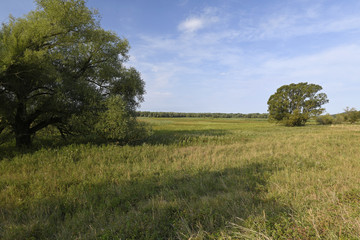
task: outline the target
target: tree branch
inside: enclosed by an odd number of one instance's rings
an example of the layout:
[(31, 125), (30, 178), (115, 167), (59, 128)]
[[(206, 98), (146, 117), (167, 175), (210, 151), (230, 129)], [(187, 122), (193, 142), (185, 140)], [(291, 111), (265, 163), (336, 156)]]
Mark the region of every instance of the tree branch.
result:
[(28, 118), (27, 117), (27, 122), (31, 123), (30, 124), (39, 116), (40, 116), (43, 111), (40, 111), (38, 108), (34, 113), (30, 114)]
[(52, 118), (51, 118), (47, 120), (41, 122), (34, 126), (35, 127), (30, 128), (30, 134), (33, 134), (42, 129), (48, 126), (48, 125), (61, 122), (62, 118), (58, 117), (54, 117)]
[(43, 93), (38, 93), (28, 97), (26, 98), (29, 99), (39, 96), (44, 95), (53, 95), (53, 93), (47, 92), (41, 92)]

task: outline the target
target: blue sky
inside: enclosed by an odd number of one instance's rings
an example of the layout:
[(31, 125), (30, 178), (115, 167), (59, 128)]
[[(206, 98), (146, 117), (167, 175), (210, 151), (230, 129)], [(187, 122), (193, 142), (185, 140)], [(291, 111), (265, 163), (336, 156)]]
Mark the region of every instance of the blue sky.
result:
[[(329, 113), (338, 113), (348, 106), (360, 109), (360, 0), (337, 1), (327, 0), (206, 0), (89, 0), (87, 6), (98, 9), (102, 17), (101, 24), (105, 29), (114, 31), (120, 36), (127, 38), (131, 45), (129, 65), (133, 66), (140, 71), (146, 84), (145, 101), (139, 110), (148, 111), (200, 112), (235, 112), (247, 113), (258, 112), (262, 113), (267, 111), (267, 100), (280, 86), (291, 83), (306, 82), (320, 84), (331, 102), (324, 106)], [(31, 0), (2, 1), (0, 11), (0, 21), (5, 22), (10, 13), (17, 17), (22, 15), (35, 7)]]

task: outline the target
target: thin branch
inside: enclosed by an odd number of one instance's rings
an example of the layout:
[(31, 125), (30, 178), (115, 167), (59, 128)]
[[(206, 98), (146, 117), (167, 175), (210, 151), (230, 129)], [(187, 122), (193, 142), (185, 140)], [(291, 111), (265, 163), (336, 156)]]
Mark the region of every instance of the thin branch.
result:
[(105, 87), (101, 84), (103, 83), (99, 83), (95, 81), (88, 79), (86, 81), (95, 85), (101, 88)]
[(28, 97), (26, 98), (29, 99), (43, 95), (53, 95), (53, 93), (47, 92), (41, 92), (43, 93), (38, 93)]

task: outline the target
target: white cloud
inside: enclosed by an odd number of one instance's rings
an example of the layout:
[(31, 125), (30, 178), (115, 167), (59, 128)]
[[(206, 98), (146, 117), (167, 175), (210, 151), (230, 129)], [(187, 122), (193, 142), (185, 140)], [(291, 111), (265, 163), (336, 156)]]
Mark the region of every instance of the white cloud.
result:
[[(167, 108), (172, 111), (194, 111), (265, 112), (267, 108), (266, 103), (269, 96), (281, 85), (293, 82), (310, 82), (322, 85), (330, 99), (329, 112), (335, 113), (341, 111), (344, 106), (352, 104), (344, 101), (347, 91), (355, 91), (358, 79), (360, 75), (360, 41), (347, 44), (343, 41), (339, 47), (339, 42), (327, 44), (327, 36), (323, 33), (334, 33), (343, 40), (347, 31), (357, 31), (360, 27), (360, 17), (353, 15), (325, 15), (317, 8), (311, 8), (300, 12), (288, 12), (274, 13), (257, 18), (248, 18), (243, 15), (234, 16), (230, 19), (215, 10), (205, 9), (200, 14), (189, 17), (178, 25), (179, 34), (156, 36), (142, 36), (141, 46), (137, 46), (135, 55), (138, 62), (139, 70), (146, 74), (147, 92), (145, 108), (152, 109), (156, 106), (163, 110)], [(307, 43), (299, 42), (298, 36), (306, 36), (309, 42), (312, 36), (323, 37), (325, 44)], [(240, 103), (250, 101), (256, 105), (248, 106)], [(242, 108), (235, 108), (230, 104), (238, 102)], [(241, 25), (230, 23), (235, 17)], [(298, 45), (303, 48), (297, 49)]]
[(200, 29), (204, 27), (205, 23), (205, 21), (204, 19), (193, 17), (195, 18), (191, 18), (187, 19), (181, 23), (180, 23), (178, 28), (179, 30), (184, 32), (191, 33), (195, 32)]
[(178, 30), (185, 33), (194, 33), (201, 29), (202, 29), (210, 25), (219, 21), (219, 19), (217, 15), (217, 9), (215, 8), (205, 8), (202, 13), (198, 16), (192, 16), (181, 22), (178, 26)]

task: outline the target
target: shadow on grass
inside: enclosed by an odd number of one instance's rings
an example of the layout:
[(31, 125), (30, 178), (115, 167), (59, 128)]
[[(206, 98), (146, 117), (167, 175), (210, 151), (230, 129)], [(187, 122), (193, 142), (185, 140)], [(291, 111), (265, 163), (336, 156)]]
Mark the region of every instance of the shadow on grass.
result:
[(57, 149), (71, 145), (76, 144), (80, 145), (83, 144), (97, 145), (97, 146), (108, 143), (104, 140), (99, 138), (100, 139), (90, 138), (83, 138), (81, 137), (77, 139), (73, 138), (69, 138), (65, 140), (59, 135), (51, 135), (45, 136), (35, 137), (31, 146), (27, 147), (19, 148), (15, 146), (15, 141), (8, 142), (4, 144), (0, 145), (0, 161), (6, 159), (10, 160), (17, 156), (20, 156), (26, 154), (31, 154), (36, 152), (42, 149)]
[(289, 211), (286, 207), (280, 205), (274, 200), (266, 199), (267, 186), (268, 180), (274, 170), (265, 164), (254, 163), (240, 168), (230, 168), (217, 171), (199, 170), (191, 172), (182, 171), (165, 173), (161, 172), (155, 173), (150, 177), (136, 176), (130, 176), (131, 180), (119, 179), (106, 180), (96, 183), (65, 179), (59, 179), (58, 186), (61, 192), (52, 191), (42, 193), (42, 198), (32, 199), (19, 203), (0, 206), (0, 238), (5, 239), (44, 239), (48, 238), (57, 239), (185, 239), (196, 237), (211, 238), (218, 239), (220, 233), (226, 231), (228, 224), (239, 218), (246, 220), (265, 215), (275, 218)]
[[(6, 143), (0, 146), (0, 161), (4, 159), (8, 159), (10, 160), (16, 156), (20, 156), (24, 154), (30, 154), (35, 152), (41, 149), (56, 149), (64, 147), (69, 145), (76, 144), (87, 144), (99, 146), (99, 145), (113, 143), (115, 142), (109, 142), (99, 137), (70, 137), (65, 140), (58, 134), (54, 134), (52, 135), (47, 135), (37, 136), (33, 139), (33, 143), (31, 147), (19, 149), (20, 148), (15, 147), (15, 143), (14, 141)], [(158, 130), (154, 132), (151, 136), (145, 139), (129, 144), (134, 146), (144, 144), (144, 143), (152, 145), (169, 145), (173, 144), (184, 145), (189, 144), (197, 140), (201, 137), (208, 137), (223, 136), (230, 133), (225, 130), (211, 129), (205, 130)]]

